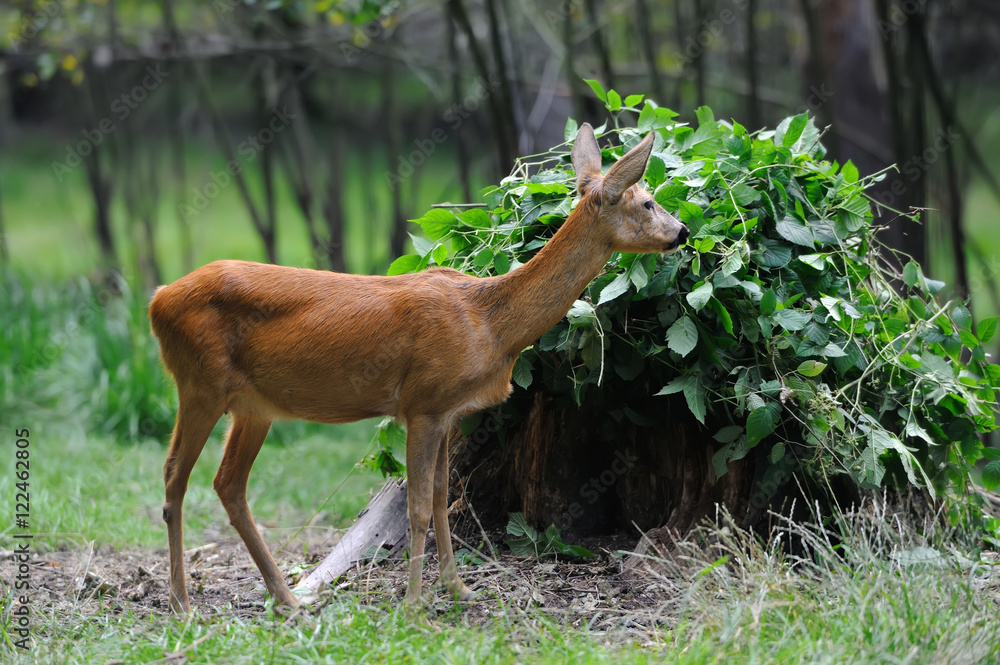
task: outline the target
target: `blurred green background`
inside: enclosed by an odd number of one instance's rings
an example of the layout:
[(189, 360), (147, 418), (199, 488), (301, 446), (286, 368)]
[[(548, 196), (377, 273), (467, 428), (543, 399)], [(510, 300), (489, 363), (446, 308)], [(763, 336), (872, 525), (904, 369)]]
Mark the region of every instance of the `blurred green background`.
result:
[[(832, 159), (853, 160), (865, 174), (899, 163), (873, 194), (888, 242), (925, 262), (928, 274), (949, 282), (948, 298), (969, 299), (977, 321), (1000, 311), (1000, 45), (1000, 10), (994, 3), (884, 0), (789, 2), (774, 0), (606, 0), (504, 3), (464, 0), (436, 3), (400, 0), (177, 2), (26, 0), (0, 5), (0, 414), (2, 431), (26, 427), (32, 431), (33, 528), (49, 546), (85, 543), (163, 545), (161, 468), (177, 398), (160, 365), (144, 311), (153, 288), (214, 259), (231, 258), (379, 274), (407, 247), (411, 219), (438, 202), (477, 202), (479, 189), (506, 176), (516, 159), (561, 143), (567, 116), (600, 124), (608, 118), (582, 79), (595, 78), (623, 93), (642, 93), (690, 121), (701, 104), (756, 130), (802, 108), (817, 115)], [(251, 477), (251, 504), (260, 522), (291, 532), (320, 509), (318, 524), (344, 526), (382, 479), (355, 465), (372, 450), (373, 422), (340, 427), (277, 423)], [(216, 535), (227, 520), (210, 487), (226, 425), (221, 422), (194, 473), (186, 506), (189, 546)], [(890, 209), (924, 208), (923, 225), (903, 224)], [(12, 509), (12, 477), (0, 476), (0, 512)], [(221, 175), (232, 158), (240, 165), (241, 179)], [(194, 210), (199, 195), (208, 195), (205, 209)], [(330, 503), (324, 500), (349, 475)]]

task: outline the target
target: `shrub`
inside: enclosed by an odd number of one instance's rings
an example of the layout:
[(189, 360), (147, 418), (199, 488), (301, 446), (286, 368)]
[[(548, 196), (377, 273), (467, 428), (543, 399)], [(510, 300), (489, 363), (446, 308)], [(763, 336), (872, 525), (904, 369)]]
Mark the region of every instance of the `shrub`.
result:
[[(988, 487), (1000, 485), (1000, 460), (980, 443), (979, 434), (993, 430), (1000, 366), (989, 362), (983, 347), (996, 333), (997, 318), (974, 323), (965, 303), (937, 299), (944, 284), (925, 277), (920, 266), (879, 243), (866, 188), (883, 176), (861, 177), (854, 165), (826, 161), (819, 131), (806, 114), (787, 118), (773, 130), (751, 133), (738, 123), (718, 120), (706, 106), (697, 110), (697, 127), (677, 120), (677, 114), (635, 94), (626, 98), (590, 83), (611, 114), (613, 125), (595, 131), (620, 143), (602, 148), (606, 167), (652, 130), (657, 137), (644, 182), (660, 205), (676, 213), (692, 232), (687, 246), (671, 256), (616, 253), (562, 321), (522, 354), (514, 367), (515, 403), (539, 388), (582, 405), (590, 403), (641, 425), (659, 425), (658, 413), (640, 413), (630, 407), (652, 395), (682, 394), (693, 416), (703, 424), (717, 423), (711, 434), (720, 445), (712, 460), (718, 474), (757, 446), (766, 446), (771, 465), (788, 458), (818, 479), (847, 474), (862, 489), (909, 485), (924, 488), (934, 497), (973, 497), (970, 472), (979, 458), (990, 458), (983, 478)], [(565, 142), (546, 154), (519, 161), (510, 177), (482, 191), (487, 206), (458, 212), (436, 207), (417, 220), (426, 238), (414, 237), (414, 254), (401, 257), (390, 267), (390, 275), (439, 264), (482, 276), (504, 273), (529, 260), (566, 219), (575, 204), (574, 178), (567, 155), (578, 125), (571, 119), (566, 123)], [(964, 502), (949, 504), (956, 519)], [(893, 261), (906, 266), (897, 275)]]

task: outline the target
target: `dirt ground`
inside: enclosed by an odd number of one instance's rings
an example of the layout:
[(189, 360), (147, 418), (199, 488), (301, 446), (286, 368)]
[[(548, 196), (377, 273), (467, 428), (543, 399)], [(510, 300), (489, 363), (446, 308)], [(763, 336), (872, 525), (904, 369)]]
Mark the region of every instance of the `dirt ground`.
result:
[[(619, 629), (644, 631), (660, 623), (658, 608), (663, 607), (667, 595), (661, 584), (622, 573), (622, 559), (612, 553), (634, 547), (634, 539), (614, 538), (582, 543), (598, 557), (585, 563), (515, 558), (503, 543), (503, 533), (491, 539), (499, 556), (464, 566), (460, 573), (477, 596), (463, 607), (464, 614), (471, 623), (483, 623), (500, 614), (533, 608), (559, 623), (601, 630)], [(84, 615), (104, 609), (133, 612), (138, 618), (168, 614), (169, 562), (165, 549), (120, 551), (107, 548), (59, 551), (38, 554), (32, 562), (32, 583), (41, 602), (56, 609), (71, 607)], [(241, 541), (234, 539), (197, 546), (185, 552), (190, 602), (203, 614), (256, 615), (267, 614), (262, 578)], [(388, 560), (375, 564), (358, 565), (326, 590), (314, 609), (323, 606), (333, 594), (353, 593), (363, 604), (401, 603), (406, 586), (406, 561)], [(315, 553), (304, 557), (302, 542), (292, 545), (275, 557), (291, 586), (331, 549), (338, 536), (334, 535), (308, 544), (306, 551)], [(433, 585), (438, 575), (438, 561), (431, 541), (429, 561), (424, 570), (424, 596), (438, 614), (454, 610), (454, 602)]]

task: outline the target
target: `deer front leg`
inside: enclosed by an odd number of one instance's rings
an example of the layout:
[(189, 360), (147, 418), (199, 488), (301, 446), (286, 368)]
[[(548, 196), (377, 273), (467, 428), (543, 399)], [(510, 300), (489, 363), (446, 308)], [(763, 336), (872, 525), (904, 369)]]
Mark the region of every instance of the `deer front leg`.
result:
[(421, 573), (424, 556), (426, 534), (432, 514), (435, 474), (438, 455), (448, 429), (437, 419), (429, 417), (414, 417), (406, 420), (407, 431), (406, 458), (408, 470), (407, 495), (411, 534), (409, 553), (409, 576), (405, 602), (412, 607), (419, 603), (421, 588)]
[(439, 554), (440, 578), (441, 582), (457, 599), (468, 600), (473, 594), (458, 576), (454, 555), (447, 508), (447, 501), (449, 482), (449, 434), (443, 437), (440, 447), (439, 445), (434, 476), (433, 515), (436, 540)]

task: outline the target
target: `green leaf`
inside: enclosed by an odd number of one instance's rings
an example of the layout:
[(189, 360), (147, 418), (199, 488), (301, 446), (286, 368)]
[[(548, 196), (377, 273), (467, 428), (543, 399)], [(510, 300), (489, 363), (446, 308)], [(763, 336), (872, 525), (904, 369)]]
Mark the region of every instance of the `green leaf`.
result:
[(807, 360), (799, 365), (796, 371), (804, 376), (811, 377), (819, 376), (826, 368), (827, 364), (818, 362), (813, 360)]
[(805, 112), (792, 118), (787, 127), (781, 139), (781, 143), (784, 147), (789, 148), (793, 147), (801, 137), (808, 121), (808, 116)]
[(662, 158), (656, 155), (652, 155), (649, 160), (645, 176), (646, 180), (653, 189), (657, 187), (665, 181), (665, 164)]
[(421, 236), (408, 233), (414, 248), (414, 251), (418, 256), (423, 257), (431, 253), (435, 246), (435, 243)]
[(512, 379), (514, 383), (523, 389), (527, 389), (531, 384), (533, 379), (532, 374), (532, 363), (523, 352), (516, 360), (512, 372)]
[(571, 325), (578, 327), (592, 324), (597, 318), (597, 314), (593, 305), (584, 300), (576, 300), (568, 312), (566, 316)]
[(676, 211), (691, 189), (684, 185), (665, 185), (657, 188), (654, 198), (657, 203), (669, 211)]
[(731, 188), (730, 191), (737, 205), (744, 207), (760, 198), (760, 192), (744, 183), (739, 183)]
[(472, 228), (479, 229), (488, 229), (492, 228), (493, 224), (491, 217), (484, 209), (478, 208), (472, 208), (460, 214), (459, 218), (463, 223)]
[(706, 407), (705, 402), (705, 390), (701, 387), (700, 383), (695, 377), (691, 377), (691, 380), (685, 385), (683, 391), (688, 407), (697, 420), (703, 425), (705, 424)]
[(413, 272), (417, 269), (421, 262), (421, 257), (411, 254), (401, 256), (392, 262), (388, 269), (387, 274), (390, 276), (404, 274)]
[(703, 282), (688, 294), (687, 293), (686, 300), (695, 311), (701, 310), (707, 304), (713, 293), (714, 288), (711, 282)]
[(849, 160), (841, 167), (841, 173), (844, 178), (844, 183), (853, 184), (857, 182), (859, 178), (859, 173), (857, 167)]
[(798, 260), (802, 262), (816, 270), (821, 271), (825, 269), (827, 262), (827, 254), (807, 254), (798, 256)]
[(726, 257), (721, 266), (721, 271), (723, 275), (732, 275), (738, 272), (743, 266), (743, 261), (740, 252), (736, 251)]
[(568, 117), (564, 129), (564, 140), (567, 142), (573, 142), (575, 139), (579, 130), (577, 120)]
[(797, 331), (802, 330), (811, 319), (811, 315), (804, 311), (792, 309), (785, 309), (774, 312), (772, 319), (786, 330), (791, 331)]
[(597, 80), (589, 79), (584, 79), (584, 82), (590, 86), (596, 96), (603, 102), (608, 103), (608, 96), (603, 87)]
[(654, 123), (656, 116), (656, 109), (647, 101), (640, 113), (637, 122), (638, 129), (644, 133), (654, 128)]
[(730, 425), (722, 428), (712, 437), (716, 441), (725, 444), (734, 441), (745, 432), (743, 427)]
[(683, 392), (686, 386), (695, 380), (692, 376), (682, 376), (672, 380), (664, 386), (661, 390), (654, 394), (654, 396), (664, 396)]
[(763, 294), (760, 301), (759, 308), (760, 314), (764, 316), (769, 316), (775, 312), (777, 304), (777, 299), (776, 294), (772, 288), (768, 288)]
[(620, 274), (602, 290), (597, 304), (601, 305), (611, 301), (617, 298), (623, 294), (628, 290), (630, 282), (627, 273)]
[(763, 266), (771, 268), (781, 268), (786, 266), (792, 259), (792, 251), (788, 246), (778, 241), (766, 237), (761, 243), (761, 247), (760, 262)]
[(628, 107), (634, 107), (638, 104), (642, 102), (644, 95), (642, 94), (627, 95), (624, 101), (624, 105)]
[(607, 94), (607, 106), (610, 111), (614, 112), (622, 109), (622, 100), (619, 94), (613, 90), (609, 90)]
[(448, 251), (447, 247), (443, 243), (434, 249), (432, 253), (432, 258), (436, 264), (440, 266), (444, 264), (448, 257)]
[(990, 342), (994, 337), (998, 328), (998, 323), (1000, 323), (1000, 317), (994, 317), (982, 320), (981, 319), (976, 328), (976, 332), (979, 339), (983, 344)]
[(699, 125), (703, 125), (715, 122), (714, 114), (711, 108), (707, 106), (698, 107), (695, 112)]
[(698, 340), (698, 331), (695, 322), (688, 316), (684, 316), (676, 320), (668, 330), (666, 337), (668, 344), (668, 348), (683, 357), (687, 356), (696, 347)]
[(810, 248), (815, 248), (815, 238), (812, 231), (808, 226), (789, 215), (776, 223), (776, 230), (785, 240), (798, 245)]
[(992, 491), (1000, 487), (1000, 461), (992, 461), (985, 466), (983, 470), (982, 477), (983, 483), (988, 491)]
[(496, 252), (493, 258), (493, 265), (495, 270), (498, 275), (506, 274), (510, 269), (510, 261), (507, 255), (502, 252)]
[(915, 288), (921, 275), (920, 267), (916, 263), (911, 261), (904, 266), (903, 273), (903, 280), (906, 285), (911, 288)]
[(480, 250), (473, 259), (473, 265), (481, 268), (490, 265), (494, 259), (494, 250), (488, 246)]
[(432, 208), (420, 218), (415, 220), (410, 220), (419, 224), (424, 233), (432, 240), (439, 240), (454, 228), (457, 222), (455, 214), (449, 210), (442, 208)]
[(774, 402), (766, 404), (752, 411), (748, 416), (746, 429), (747, 433), (747, 443), (751, 448), (773, 432), (777, 425), (780, 409)]

